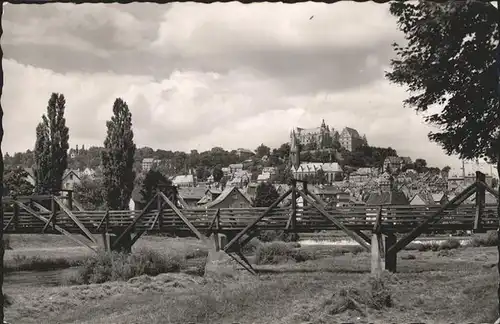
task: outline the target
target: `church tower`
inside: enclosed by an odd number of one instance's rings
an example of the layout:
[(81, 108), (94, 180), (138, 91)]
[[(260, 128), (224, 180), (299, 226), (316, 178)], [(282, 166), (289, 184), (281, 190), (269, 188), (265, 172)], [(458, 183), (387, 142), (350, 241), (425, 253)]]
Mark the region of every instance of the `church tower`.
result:
[(294, 129), (291, 134), (290, 155), (290, 166), (291, 168), (296, 170), (300, 165), (300, 146), (298, 142), (297, 143), (297, 139)]

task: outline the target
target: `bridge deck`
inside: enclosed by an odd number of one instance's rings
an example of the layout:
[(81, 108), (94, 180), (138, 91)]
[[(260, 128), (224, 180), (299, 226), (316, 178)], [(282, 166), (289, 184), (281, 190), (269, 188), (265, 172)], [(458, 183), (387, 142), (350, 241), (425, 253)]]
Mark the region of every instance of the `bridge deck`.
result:
[[(411, 230), (441, 208), (441, 206), (390, 206), (382, 208), (382, 230), (403, 233)], [(92, 233), (102, 233), (105, 229), (105, 223), (109, 224), (108, 229), (128, 227), (142, 211), (109, 211), (109, 218), (99, 227), (106, 215), (106, 211), (72, 211), (73, 215)], [(372, 230), (374, 226), (379, 207), (356, 206), (344, 208), (326, 208), (326, 211), (351, 230)], [(153, 232), (177, 233), (191, 232), (189, 228), (173, 210), (167, 209), (162, 211), (161, 222), (158, 222), (157, 211), (153, 210), (143, 215), (134, 227), (138, 231), (147, 230)], [(437, 223), (430, 225), (427, 231), (458, 230), (473, 230), (476, 209), (475, 205), (462, 205), (444, 212), (444, 217)], [(263, 213), (268, 208), (231, 208), (219, 210), (219, 232), (239, 232)], [(332, 230), (339, 229), (312, 206), (307, 206), (296, 210), (296, 232), (308, 232), (320, 230)], [(4, 212), (4, 226), (6, 234), (23, 233), (40, 233), (47, 223), (21, 209), (18, 214), (17, 221), (11, 220), (14, 216), (13, 212)], [(202, 232), (209, 230), (216, 214), (217, 209), (181, 209), (182, 213), (192, 225)], [(259, 229), (285, 229), (292, 211), (290, 207), (277, 207), (255, 225)], [(487, 205), (482, 216), (482, 227), (486, 230), (493, 230), (498, 228), (497, 209), (496, 205)], [(56, 223), (70, 233), (81, 233), (81, 230), (70, 217), (63, 212), (58, 212), (56, 216)], [(49, 212), (36, 212), (41, 216), (48, 219), (53, 215)], [(44, 232), (48, 233), (60, 233), (48, 226)]]

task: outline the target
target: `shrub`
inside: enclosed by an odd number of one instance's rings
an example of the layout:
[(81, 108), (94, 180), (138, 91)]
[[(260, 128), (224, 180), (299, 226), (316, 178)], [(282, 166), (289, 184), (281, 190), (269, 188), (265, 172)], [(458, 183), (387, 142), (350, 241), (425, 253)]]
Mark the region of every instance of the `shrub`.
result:
[(422, 252), (427, 251), (438, 251), (440, 247), (440, 244), (435, 242), (431, 242), (429, 243), (423, 243), (419, 244), (418, 249), (418, 251)]
[(461, 243), (458, 239), (452, 238), (448, 239), (448, 240), (441, 242), (439, 249), (440, 250), (447, 250), (456, 249), (460, 247), (461, 247)]
[(298, 241), (299, 237), (298, 234), (294, 233), (288, 233), (282, 230), (264, 230), (259, 232), (258, 239), (263, 242), (272, 242), (276, 241), (291, 242)]
[(294, 247), (295, 245), (289, 243), (281, 242), (273, 242), (271, 243), (265, 243), (259, 246), (256, 251), (256, 257), (255, 262), (258, 264), (276, 264), (288, 262), (288, 261), (301, 262), (314, 259), (315, 257), (313, 253), (303, 250)]
[(241, 252), (245, 254), (252, 254), (256, 252), (256, 251), (262, 243), (257, 237), (253, 238), (246, 244), (242, 247), (242, 251)]
[(342, 313), (349, 310), (355, 310), (364, 314), (367, 308), (378, 310), (381, 310), (388, 307), (392, 307), (393, 304), (390, 291), (386, 285), (386, 279), (382, 277), (380, 278), (369, 277), (368, 279), (355, 284), (351, 287), (341, 288), (339, 292), (335, 292), (331, 297), (325, 301), (324, 306), (330, 315), (334, 315)]
[(179, 272), (184, 265), (185, 258), (175, 255), (164, 255), (153, 251), (143, 250), (131, 254), (112, 252), (101, 252), (94, 256), (88, 258), (84, 263), (78, 274), (77, 278), (73, 278), (74, 281), (85, 284), (98, 283), (103, 283), (109, 281), (124, 281), (142, 275), (146, 275), (155, 276), (161, 273), (174, 272)]
[(474, 237), (471, 241), (471, 245), (475, 247), (486, 247), (497, 246), (498, 242), (498, 236), (496, 231), (491, 231), (486, 234), (486, 235), (478, 237)]

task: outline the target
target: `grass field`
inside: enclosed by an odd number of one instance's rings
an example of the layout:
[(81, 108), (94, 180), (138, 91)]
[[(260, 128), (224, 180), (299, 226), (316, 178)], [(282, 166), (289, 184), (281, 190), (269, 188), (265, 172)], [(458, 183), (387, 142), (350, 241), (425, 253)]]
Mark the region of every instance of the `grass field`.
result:
[[(398, 256), (398, 274), (385, 274), (380, 281), (372, 280), (369, 273), (370, 261), (368, 253), (357, 250), (339, 252), (338, 248), (328, 246), (298, 248), (306, 261), (297, 262), (290, 259), (263, 262), (257, 267), (262, 273), (256, 278), (242, 271), (218, 280), (208, 280), (203, 277), (179, 273), (162, 274), (155, 277), (142, 276), (123, 282), (111, 282), (95, 285), (64, 286), (51, 288), (22, 288), (10, 287), (6, 291), (13, 304), (6, 309), (7, 319), (13, 323), (225, 323), (274, 323), (278, 324), (311, 323), (409, 323), (413, 322), (442, 323), (492, 322), (497, 319), (495, 312), (498, 277), (496, 262), (498, 258), (496, 247), (462, 247), (437, 251), (403, 251)], [(138, 249), (145, 248), (164, 253), (177, 253), (199, 257), (206, 248), (196, 240), (146, 237), (138, 241)], [(45, 251), (64, 256), (56, 244), (50, 246), (49, 238), (45, 238)], [(17, 251), (33, 251), (25, 239), (25, 246)], [(78, 249), (72, 248), (66, 250), (67, 256), (74, 255)]]

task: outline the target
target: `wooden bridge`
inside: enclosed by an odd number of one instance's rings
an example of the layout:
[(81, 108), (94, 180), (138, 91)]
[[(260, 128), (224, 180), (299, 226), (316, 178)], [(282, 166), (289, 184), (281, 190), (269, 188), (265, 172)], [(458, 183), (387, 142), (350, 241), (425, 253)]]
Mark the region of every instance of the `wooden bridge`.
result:
[[(485, 205), (485, 192), (489, 191), (498, 198), (498, 192), (485, 185), (485, 175), (478, 171), (476, 181), (444, 206), (397, 206), (393, 205), (371, 206), (331, 207), (307, 189), (307, 183), (294, 180), (291, 188), (267, 208), (231, 208), (209, 209), (200, 208), (182, 209), (177, 205), (175, 197), (168, 197), (162, 192), (158, 192), (142, 211), (85, 210), (68, 195), (64, 197), (57, 194), (41, 196), (5, 197), (3, 201), (4, 213), (4, 234), (47, 233), (62, 234), (93, 250), (97, 242), (94, 234), (111, 234), (115, 236), (106, 235), (106, 248), (114, 250), (130, 250), (132, 246), (143, 233), (167, 233), (179, 236), (195, 236), (203, 240), (213, 234), (226, 236), (229, 242), (221, 248), (249, 270), (253, 271), (249, 263), (240, 251), (261, 230), (283, 230), (288, 232), (303, 233), (324, 230), (341, 230), (375, 256), (373, 260), (372, 269), (383, 267), (380, 262), (385, 258), (385, 268), (396, 271), (396, 253), (423, 233), (459, 230), (470, 230), (481, 232), (498, 229), (497, 205)], [(474, 205), (461, 204), (474, 193), (476, 198)], [(285, 207), (280, 205), (287, 196), (291, 196), (291, 203)], [(303, 207), (296, 203), (298, 197), (302, 197)], [(77, 239), (74, 234), (82, 234), (86, 240)], [(406, 234), (397, 242), (396, 234)]]

